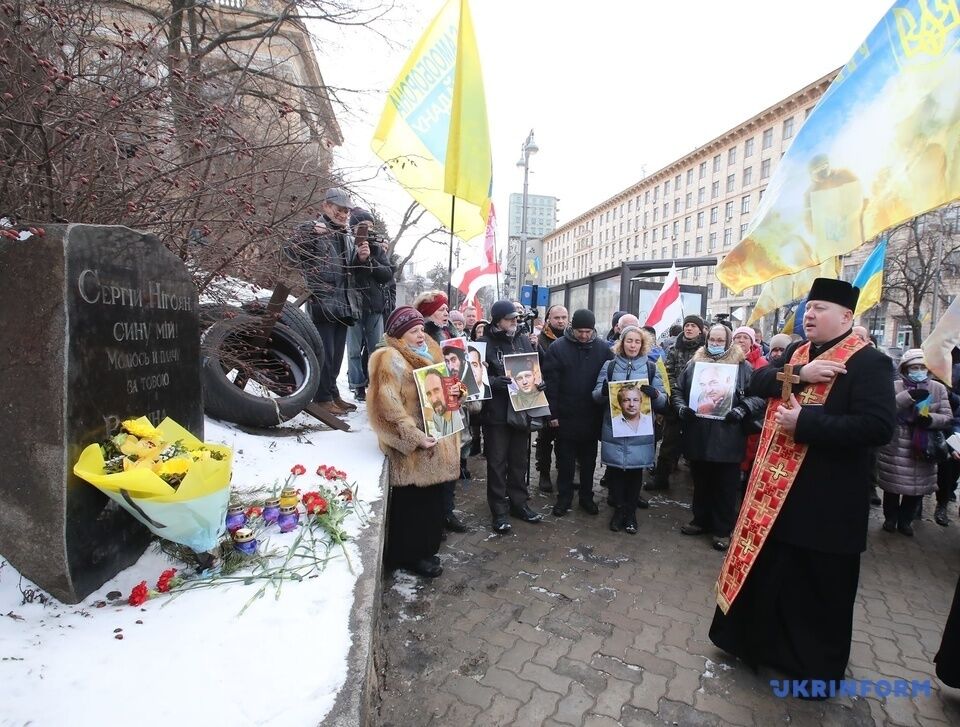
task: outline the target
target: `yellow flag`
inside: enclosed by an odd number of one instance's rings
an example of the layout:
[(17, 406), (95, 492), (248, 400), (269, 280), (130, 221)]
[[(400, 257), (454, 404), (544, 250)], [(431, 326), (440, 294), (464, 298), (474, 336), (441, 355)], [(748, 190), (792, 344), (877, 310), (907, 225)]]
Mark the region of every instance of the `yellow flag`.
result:
[[(467, 240), (485, 232), (490, 202), (492, 163), (486, 108), (479, 54), (467, 0), (448, 0), (417, 43), (390, 91), (372, 142), (373, 151), (387, 163), (394, 177), (413, 197), (459, 237)], [(451, 201), (457, 199), (452, 219)]]
[(742, 240), (717, 267), (716, 278), (734, 292), (812, 267), (828, 259), (851, 251), (894, 225), (960, 198), (960, 119), (955, 108), (960, 94), (960, 16), (957, 0), (896, 0), (831, 84), (794, 137), (792, 132), (803, 116), (797, 115), (775, 127), (779, 144), (790, 143)]
[(806, 296), (809, 292), (814, 280), (819, 277), (836, 278), (838, 274), (838, 258), (831, 258), (822, 264), (788, 275), (777, 278), (764, 285), (762, 289), (747, 325), (751, 325), (763, 316), (781, 306)]

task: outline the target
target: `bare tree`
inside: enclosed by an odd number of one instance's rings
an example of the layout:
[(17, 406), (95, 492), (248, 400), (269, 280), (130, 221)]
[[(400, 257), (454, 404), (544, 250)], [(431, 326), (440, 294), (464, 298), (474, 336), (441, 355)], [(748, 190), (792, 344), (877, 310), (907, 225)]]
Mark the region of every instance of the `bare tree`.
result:
[(342, 141), (334, 113), (340, 90), (327, 87), (320, 78), (304, 19), (311, 18), (339, 24), (370, 24), (383, 12), (333, 0), (278, 0), (247, 5), (233, 0), (10, 0), (0, 3), (0, 105), (0, 210), (25, 220), (121, 224), (154, 231), (169, 249), (191, 264), (200, 291), (227, 272), (266, 285), (282, 273), (278, 251), (295, 222), (318, 217), (320, 196), (325, 188), (340, 181), (332, 169), (330, 149)]
[[(941, 311), (949, 302), (949, 298), (939, 292), (939, 283), (946, 278), (956, 278), (960, 272), (960, 205), (955, 204), (938, 209), (905, 222), (890, 231), (885, 266), (882, 300), (899, 309), (912, 330), (912, 341), (919, 342), (923, 340), (922, 328), (925, 314), (930, 312), (934, 296), (940, 294), (938, 305)], [(931, 327), (937, 322), (931, 319)]]

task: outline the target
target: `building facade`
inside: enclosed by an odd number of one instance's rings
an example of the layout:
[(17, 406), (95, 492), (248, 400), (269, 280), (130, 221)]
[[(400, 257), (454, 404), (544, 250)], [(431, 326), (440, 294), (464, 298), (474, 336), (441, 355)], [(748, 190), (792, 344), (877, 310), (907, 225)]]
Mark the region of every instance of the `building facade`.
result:
[(522, 277), (524, 283), (543, 283), (543, 263), (542, 240), (556, 228), (557, 214), (557, 197), (527, 194), (526, 248), (522, 263), (520, 256), (522, 225), (523, 197), (522, 193), (512, 193), (509, 199), (508, 222), (508, 242), (503, 266), (504, 272), (505, 289), (511, 296), (515, 293)]
[(718, 263), (743, 237), (752, 216), (759, 204), (775, 169), (802, 124), (835, 76), (835, 70), (587, 211), (571, 219), (543, 238), (543, 283), (551, 287), (553, 301), (569, 300), (573, 308), (590, 303), (601, 322), (619, 306), (620, 275), (623, 261), (677, 261), (681, 285), (698, 286), (706, 298), (706, 315), (733, 314), (746, 320), (759, 293), (759, 285), (735, 296), (715, 279), (715, 264), (681, 268), (684, 259), (715, 257)]

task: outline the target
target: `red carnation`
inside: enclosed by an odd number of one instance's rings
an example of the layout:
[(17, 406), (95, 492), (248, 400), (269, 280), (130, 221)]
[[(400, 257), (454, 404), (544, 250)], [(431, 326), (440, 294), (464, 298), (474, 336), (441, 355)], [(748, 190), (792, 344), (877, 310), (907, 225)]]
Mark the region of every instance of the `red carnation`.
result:
[(316, 474), (326, 478), (328, 475), (328, 466), (322, 464), (317, 467)]
[(171, 586), (171, 581), (175, 578), (176, 569), (169, 569), (162, 572), (157, 582), (156, 589), (158, 592), (165, 593), (169, 591)]
[(253, 519), (253, 518), (261, 516), (264, 508), (257, 506), (250, 506), (246, 511), (246, 515), (248, 519)]
[(297, 476), (305, 474), (306, 470), (302, 464), (295, 464), (291, 469), (291, 473)]
[(328, 511), (328, 503), (326, 499), (321, 496), (317, 495), (317, 498), (311, 498), (310, 503), (304, 502), (308, 512), (313, 514), (320, 515), (326, 514)]
[(149, 597), (149, 591), (147, 587), (146, 581), (142, 581), (133, 588), (128, 599), (129, 606), (141, 606)]

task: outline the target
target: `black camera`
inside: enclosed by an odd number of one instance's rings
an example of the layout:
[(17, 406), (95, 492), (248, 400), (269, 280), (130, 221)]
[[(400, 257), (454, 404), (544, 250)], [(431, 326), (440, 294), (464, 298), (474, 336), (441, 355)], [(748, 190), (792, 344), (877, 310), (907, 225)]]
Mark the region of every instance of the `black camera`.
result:
[(536, 307), (520, 314), (518, 318), (518, 326), (517, 333), (529, 334), (532, 333), (532, 322), (537, 319), (539, 315)]

